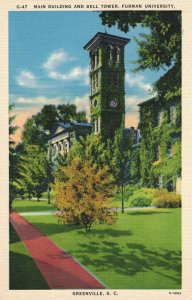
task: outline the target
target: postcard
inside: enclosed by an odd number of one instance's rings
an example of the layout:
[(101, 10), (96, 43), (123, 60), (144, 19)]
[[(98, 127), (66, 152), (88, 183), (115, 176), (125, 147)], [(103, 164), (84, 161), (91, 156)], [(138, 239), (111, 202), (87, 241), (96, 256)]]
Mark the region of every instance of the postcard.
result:
[(190, 132), (192, 107), (190, 82), (191, 74), (191, 8), (188, 1), (90, 1), (57, 1), (40, 0), (15, 1), (1, 2), (1, 71), (1, 126), (2, 130), (1, 149), (1, 185), (2, 189), (1, 214), (1, 265), (2, 273), (0, 293), (2, 299), (28, 298), (47, 299), (191, 299), (192, 235), (191, 212), (191, 145)]

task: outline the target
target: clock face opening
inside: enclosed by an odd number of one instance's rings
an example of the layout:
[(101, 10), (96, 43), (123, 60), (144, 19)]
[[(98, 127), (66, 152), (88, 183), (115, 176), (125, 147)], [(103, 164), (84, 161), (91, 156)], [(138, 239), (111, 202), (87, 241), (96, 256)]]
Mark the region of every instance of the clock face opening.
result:
[(94, 99), (93, 104), (94, 107), (97, 107), (98, 101), (97, 103), (97, 99)]
[(115, 98), (116, 99), (112, 99), (110, 102), (110, 107), (115, 108), (116, 108), (118, 104), (118, 100)]

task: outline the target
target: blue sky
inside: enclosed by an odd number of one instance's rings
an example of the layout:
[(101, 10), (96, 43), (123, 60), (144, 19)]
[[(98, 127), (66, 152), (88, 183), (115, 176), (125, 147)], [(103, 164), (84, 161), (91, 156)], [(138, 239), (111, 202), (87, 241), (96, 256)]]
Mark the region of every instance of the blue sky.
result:
[[(57, 104), (69, 102), (77, 104), (78, 110), (86, 109), (89, 114), (88, 96), (89, 94), (88, 71), (89, 59), (88, 53), (82, 48), (98, 31), (105, 32), (105, 27), (101, 23), (98, 12), (86, 11), (70, 11), (48, 12), (41, 11), (37, 12), (9, 12), (9, 86), (10, 102), (15, 104), (15, 111), (18, 115), (18, 124), (22, 126), (27, 117), (41, 109), (46, 104)], [(132, 37), (138, 37), (139, 33), (146, 30), (139, 26), (125, 34), (114, 27), (110, 29), (107, 28), (107, 33), (127, 37), (131, 39), (125, 50), (125, 67), (126, 71), (125, 80), (126, 102), (126, 126), (136, 126), (137, 120), (137, 104), (151, 97), (149, 90), (151, 89), (153, 82), (157, 80), (162, 73), (154, 71), (146, 71), (134, 74), (131, 70), (135, 66), (130, 62), (137, 59), (136, 44)]]

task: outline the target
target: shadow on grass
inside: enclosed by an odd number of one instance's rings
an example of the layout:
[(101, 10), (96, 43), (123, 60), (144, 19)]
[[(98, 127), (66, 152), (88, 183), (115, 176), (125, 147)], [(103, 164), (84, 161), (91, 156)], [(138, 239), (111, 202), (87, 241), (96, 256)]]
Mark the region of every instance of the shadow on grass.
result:
[(37, 212), (48, 211), (52, 211), (56, 209), (54, 207), (51, 203), (50, 206), (46, 206), (40, 205), (38, 207), (38, 203), (37, 201), (37, 206), (29, 206), (23, 207), (25, 206), (19, 206), (13, 207), (14, 210), (21, 213), (26, 212)]
[(145, 210), (147, 211), (137, 211), (129, 212), (129, 215), (138, 216), (145, 215), (143, 216), (148, 215), (153, 215), (164, 214), (168, 214), (171, 212), (167, 211), (159, 211), (158, 209), (154, 211)]
[(20, 242), (20, 240), (18, 236), (13, 228), (12, 224), (9, 224), (9, 243), (12, 244), (19, 242)]
[[(28, 290), (29, 289), (49, 289), (48, 285), (47, 284), (35, 264), (33, 260), (30, 256), (24, 254), (18, 253), (17, 252), (21, 252), (26, 251), (25, 248), (17, 234), (13, 228), (11, 224), (10, 225), (9, 229), (10, 231), (10, 246), (9, 261), (9, 265), (10, 277), (9, 275), (10, 280), (9, 285), (10, 283), (10, 289), (14, 289), (19, 290), (24, 289)], [(13, 244), (18, 243), (17, 246)], [(12, 252), (13, 248), (14, 246), (14, 252), (13, 250)]]
[[(57, 234), (61, 233), (65, 233), (70, 232), (75, 230), (79, 230), (81, 229), (80, 226), (74, 225), (68, 225), (53, 223), (52, 223), (34, 222), (34, 220), (31, 224), (29, 218), (29, 223), (38, 230), (42, 233), (48, 236)], [(23, 226), (25, 226), (24, 224)]]
[[(159, 249), (157, 250), (145, 247), (143, 244), (137, 243), (127, 243), (127, 245), (121, 248), (118, 243), (112, 242), (103, 242), (99, 244), (94, 242), (91, 242), (87, 244), (80, 244), (81, 248), (79, 251), (78, 256), (81, 256), (81, 263), (87, 266), (94, 266), (97, 271), (101, 272), (106, 271), (110, 274), (110, 270), (119, 274), (126, 276), (132, 277), (136, 275), (141, 272), (148, 272), (150, 271), (165, 278), (170, 280), (179, 288), (181, 283), (181, 251), (171, 251)], [(99, 259), (94, 259), (93, 253), (102, 253)], [(157, 286), (152, 288), (158, 288), (158, 281), (156, 284)]]
[(10, 280), (9, 285), (10, 289), (19, 290), (25, 290), (34, 289), (32, 290), (41, 289), (49, 289), (48, 285), (47, 284), (35, 264), (31, 257), (29, 257), (23, 254), (16, 253), (12, 251), (10, 251), (10, 266), (9, 264), (10, 272)]
[(85, 234), (85, 230), (80, 230), (79, 229), (78, 234), (83, 235), (88, 235), (93, 237), (97, 235), (100, 238), (109, 237), (107, 238), (112, 237), (127, 236), (131, 236), (132, 234), (132, 232), (128, 230), (116, 230), (112, 228), (108, 228), (99, 230), (100, 229), (95, 229), (93, 228), (90, 232), (86, 233)]

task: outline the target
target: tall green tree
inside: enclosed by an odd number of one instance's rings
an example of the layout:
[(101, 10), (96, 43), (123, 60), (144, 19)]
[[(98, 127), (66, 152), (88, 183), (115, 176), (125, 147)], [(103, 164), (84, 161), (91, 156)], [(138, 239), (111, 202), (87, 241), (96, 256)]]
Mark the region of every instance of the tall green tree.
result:
[(9, 204), (11, 208), (12, 202), (16, 194), (16, 190), (14, 184), (13, 185), (14, 180), (18, 174), (18, 170), (17, 168), (19, 159), (17, 153), (15, 149), (15, 143), (12, 137), (14, 137), (13, 136), (18, 128), (18, 127), (13, 125), (15, 118), (17, 116), (13, 115), (13, 110), (14, 106), (13, 105), (9, 105)]
[(58, 120), (64, 122), (69, 122), (73, 121), (82, 122), (86, 122), (86, 115), (85, 111), (77, 112), (77, 108), (76, 105), (68, 103), (66, 104), (62, 104), (57, 106), (58, 116)]
[(175, 96), (181, 96), (181, 12), (177, 11), (103, 11), (100, 15), (103, 24), (109, 26), (117, 26), (122, 32), (128, 32), (131, 27), (135, 27), (139, 24), (144, 27), (149, 28), (150, 32), (147, 34), (141, 33), (139, 39), (135, 39), (137, 43), (137, 52), (139, 57), (137, 61), (134, 62), (136, 65), (135, 71), (148, 69), (155, 70), (164, 69), (165, 73), (155, 84), (155, 89), (160, 97), (161, 96), (167, 100)]
[(45, 149), (46, 145), (48, 141), (48, 134), (46, 134), (44, 128), (39, 125), (36, 124), (35, 116), (30, 117), (32, 118), (28, 118), (24, 125), (22, 135), (22, 141), (25, 146), (32, 145), (37, 145), (44, 149)]
[(54, 105), (44, 105), (44, 106), (39, 113), (37, 113), (34, 117), (34, 119), (36, 126), (41, 128), (45, 131), (51, 131), (54, 125), (58, 120), (59, 119), (59, 115), (57, 107)]
[(132, 144), (131, 142), (131, 138), (127, 137), (126, 138), (124, 134), (124, 130), (123, 126), (118, 129), (117, 130), (114, 139), (113, 146), (112, 169), (112, 173), (115, 179), (115, 181), (119, 188), (119, 190), (121, 194), (121, 209), (123, 214), (124, 212), (124, 199), (125, 187), (128, 183), (130, 179), (130, 162), (131, 148)]
[(22, 140), (25, 145), (38, 145), (45, 149), (47, 143), (49, 138), (49, 135), (53, 128), (56, 122), (70, 122), (74, 121), (81, 122), (86, 122), (86, 115), (85, 111), (77, 112), (77, 108), (74, 104), (66, 103), (68, 104), (57, 105), (59, 106), (51, 105), (46, 105), (42, 108), (40, 112), (30, 118), (28, 118), (24, 125), (22, 135)]
[(42, 150), (42, 148), (37, 145), (28, 145), (25, 149), (24, 153), (21, 157), (19, 168), (19, 177), (14, 183), (17, 188), (18, 189), (23, 190), (28, 193), (29, 197), (29, 199), (31, 195), (36, 196), (38, 201), (39, 201), (41, 196), (43, 192), (47, 191), (49, 184), (50, 167), (49, 163), (47, 159), (47, 155), (46, 151)]
[(112, 156), (112, 142), (111, 140), (103, 141), (100, 135), (90, 134), (92, 135), (87, 135), (86, 138), (81, 137), (77, 140), (75, 142), (68, 156), (67, 160), (70, 161), (73, 159), (78, 157), (81, 161), (85, 161), (88, 160), (92, 163), (96, 164), (99, 167), (97, 168), (107, 165), (110, 167)]

